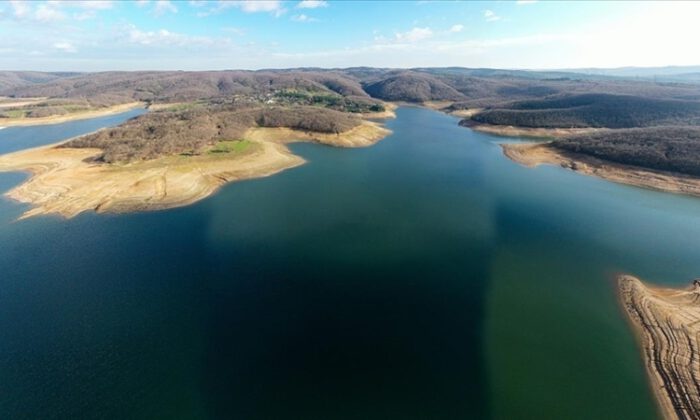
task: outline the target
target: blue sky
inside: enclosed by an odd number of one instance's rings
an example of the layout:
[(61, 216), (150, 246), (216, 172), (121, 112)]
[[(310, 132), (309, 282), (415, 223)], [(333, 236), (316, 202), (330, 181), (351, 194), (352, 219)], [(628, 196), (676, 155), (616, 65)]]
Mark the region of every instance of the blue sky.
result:
[(524, 0), (487, 2), (431, 1), (152, 1), (0, 1), (0, 69), (60, 71), (249, 69), (311, 66), (326, 67), (376, 66), (383, 67), (451, 66), (546, 69), (556, 68), (685, 65), (700, 65), (697, 45), (700, 35), (700, 2), (565, 2)]

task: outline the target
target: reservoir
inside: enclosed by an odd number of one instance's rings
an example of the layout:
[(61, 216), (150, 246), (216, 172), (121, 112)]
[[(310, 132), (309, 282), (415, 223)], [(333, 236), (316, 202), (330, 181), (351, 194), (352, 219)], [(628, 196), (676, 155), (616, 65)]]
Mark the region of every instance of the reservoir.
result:
[[(50, 215), (15, 221), (28, 207), (0, 197), (0, 418), (211, 419), (510, 419), (519, 418), (604, 419), (653, 419), (658, 417), (636, 344), (616, 300), (615, 275), (628, 272), (656, 284), (683, 285), (700, 275), (700, 200), (615, 184), (550, 166), (527, 169), (504, 158), (498, 142), (519, 140), (481, 134), (458, 126), (458, 118), (422, 108), (402, 107), (387, 125), (394, 133), (371, 148), (345, 149), (302, 143), (291, 147), (309, 163), (273, 176), (229, 184), (214, 196), (187, 207), (157, 212), (109, 215), (83, 214), (69, 221)], [(0, 131), (0, 154), (46, 144), (119, 123), (143, 111), (50, 126), (12, 127)], [(6, 192), (27, 177), (24, 173), (1, 173), (0, 192)]]

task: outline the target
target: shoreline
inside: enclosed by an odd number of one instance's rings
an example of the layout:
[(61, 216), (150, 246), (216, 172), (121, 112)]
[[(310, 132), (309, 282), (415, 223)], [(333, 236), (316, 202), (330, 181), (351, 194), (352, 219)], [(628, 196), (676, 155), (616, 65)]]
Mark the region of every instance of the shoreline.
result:
[(364, 119), (380, 119), (378, 120), (391, 119), (396, 118), (396, 114), (395, 111), (398, 107), (397, 103), (381, 101), (385, 109), (384, 111), (376, 112), (360, 113), (359, 116)]
[(594, 176), (613, 182), (665, 192), (696, 196), (700, 196), (700, 178), (674, 173), (648, 169), (611, 162), (585, 155), (560, 151), (544, 143), (527, 144), (509, 143), (500, 145), (505, 156), (515, 162), (528, 167), (534, 167), (545, 164), (559, 166), (585, 175)]
[(89, 210), (99, 213), (121, 213), (158, 210), (180, 207), (194, 203), (213, 194), (229, 182), (268, 176), (305, 163), (303, 158), (292, 153), (286, 145), (291, 142), (308, 141), (339, 147), (364, 147), (374, 144), (392, 132), (375, 122), (364, 121), (358, 126), (342, 134), (311, 133), (283, 128), (250, 128), (245, 136), (252, 146), (243, 153), (210, 153), (206, 150), (195, 156), (174, 155), (125, 164), (97, 164), (91, 160), (102, 152), (98, 149), (56, 148), (70, 139), (53, 144), (24, 150), (0, 156), (0, 172), (30, 172), (30, 177), (4, 194), (7, 198), (31, 205), (18, 219), (47, 214), (56, 214), (67, 219)]
[[(539, 128), (497, 125), (478, 123), (470, 120), (460, 121), (460, 126), (466, 127), (479, 132), (506, 137), (522, 137), (544, 139), (560, 138), (565, 136), (582, 134), (606, 130), (599, 128)], [(472, 115), (479, 111), (475, 110)]]
[(391, 104), (393, 107), (392, 111), (398, 107), (402, 106), (409, 107), (421, 107), (456, 117), (463, 118), (467, 118), (483, 110), (482, 108), (462, 109), (450, 111), (445, 110), (456, 102), (452, 101), (430, 101), (418, 102), (396, 101), (386, 102), (386, 104)]
[(6, 118), (0, 119), (3, 128), (12, 127), (20, 127), (42, 125), (56, 124), (80, 120), (95, 118), (117, 114), (146, 106), (145, 102), (132, 102), (130, 103), (122, 104), (100, 109), (93, 110), (64, 115), (59, 115), (37, 118)]
[(623, 275), (618, 278), (619, 301), (634, 332), (641, 351), (650, 386), (663, 417), (669, 419), (700, 419), (700, 345), (697, 339), (700, 329), (700, 284), (696, 280), (692, 286), (684, 289), (663, 288), (644, 284), (641, 280), (629, 275)]
[(392, 131), (375, 122), (364, 120), (361, 124), (343, 133), (337, 134), (320, 133), (316, 132), (296, 130), (282, 127), (273, 128), (267, 127), (255, 127), (250, 129), (245, 133), (244, 137), (249, 140), (259, 142), (273, 142), (283, 144), (298, 142), (313, 142), (330, 146), (350, 148), (370, 146), (392, 133)]

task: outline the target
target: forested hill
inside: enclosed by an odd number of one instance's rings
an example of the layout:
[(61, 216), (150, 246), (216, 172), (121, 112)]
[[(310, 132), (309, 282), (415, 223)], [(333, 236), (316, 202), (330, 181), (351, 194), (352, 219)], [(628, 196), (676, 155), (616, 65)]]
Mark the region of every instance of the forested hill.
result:
[(49, 98), (41, 102), (26, 106), (25, 110), (0, 109), (0, 117), (25, 112), (25, 117), (39, 117), (138, 101), (150, 103), (186, 103), (228, 101), (235, 97), (246, 102), (321, 106), (341, 111), (356, 112), (376, 111), (382, 107), (376, 100), (415, 102), (444, 101), (451, 103), (448, 110), (472, 109), (481, 111), (470, 117), (474, 122), (487, 124), (553, 128), (587, 127), (628, 128), (658, 126), (687, 126), (700, 125), (700, 85), (679, 83), (658, 83), (603, 76), (598, 77), (573, 73), (451, 68), (390, 69), (360, 67), (345, 69), (299, 69), (250, 71), (156, 72), (49, 73), (27, 72), (0, 72), (0, 96)]
[(180, 102), (224, 96), (262, 94), (284, 90), (297, 90), (311, 92), (322, 92), (348, 97), (372, 97), (383, 100), (412, 102), (439, 101), (455, 102), (454, 108), (501, 107), (511, 102), (547, 98), (554, 96), (600, 93), (638, 96), (661, 99), (700, 100), (700, 85), (676, 83), (660, 83), (552, 72), (537, 72), (454, 68), (414, 69), (410, 70), (367, 68), (351, 68), (330, 70), (316, 69), (264, 70), (259, 71), (149, 72), (114, 72), (71, 74), (15, 72), (0, 72), (0, 96), (27, 97), (43, 97), (81, 100), (99, 106), (138, 101), (161, 102)]
[(19, 88), (46, 83), (60, 79), (79, 75), (79, 73), (61, 72), (55, 72), (51, 73), (43, 72), (21, 71), (0, 71), (0, 91), (11, 91)]
[(562, 128), (578, 128), (583, 127), (628, 128), (664, 125), (700, 125), (700, 101), (673, 99), (663, 99), (629, 95), (595, 94), (581, 94), (553, 98), (514, 102), (505, 106), (486, 110), (473, 116), (472, 120), (481, 123), (527, 127)]
[(551, 143), (551, 146), (560, 150), (587, 155), (614, 162), (646, 168), (700, 176), (700, 127), (652, 127), (633, 129), (610, 130), (560, 139)]

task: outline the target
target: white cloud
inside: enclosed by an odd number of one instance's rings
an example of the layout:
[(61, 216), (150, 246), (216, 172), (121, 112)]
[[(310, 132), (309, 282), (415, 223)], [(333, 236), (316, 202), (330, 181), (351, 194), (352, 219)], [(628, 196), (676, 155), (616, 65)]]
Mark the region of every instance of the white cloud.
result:
[(304, 0), (300, 2), (299, 2), (296, 7), (298, 8), (307, 9), (312, 9), (324, 7), (327, 7), (328, 5), (327, 1), (323, 0)]
[(177, 7), (172, 3), (168, 0), (156, 0), (154, 8), (154, 14), (157, 16), (161, 16), (168, 13), (177, 13), (178, 11)]
[(146, 6), (149, 2), (149, 0), (136, 0), (136, 5), (141, 8)]
[(88, 0), (84, 1), (74, 1), (66, 2), (65, 4), (73, 7), (77, 7), (90, 10), (104, 10), (111, 9), (114, 3), (113, 1), (105, 0)]
[(453, 25), (449, 30), (449, 32), (454, 33), (461, 32), (464, 28), (464, 26), (460, 24), (455, 24), (457, 25)]
[(216, 44), (230, 44), (229, 38), (213, 38), (202, 36), (193, 36), (185, 34), (173, 32), (165, 29), (161, 29), (156, 31), (143, 31), (131, 24), (126, 27), (126, 39), (128, 43), (154, 47), (163, 47), (176, 46), (180, 47), (197, 46), (212, 46)]
[(81, 21), (94, 18), (97, 14), (93, 11), (83, 11), (85, 12), (77, 13), (73, 14), (73, 18), (76, 20)]
[(44, 4), (40, 4), (37, 8), (34, 16), (37, 21), (45, 23), (60, 21), (65, 19), (66, 15), (51, 3)]
[(501, 17), (491, 10), (485, 10), (484, 13), (484, 17), (486, 20), (487, 21), (492, 22), (497, 21), (501, 19)]
[(416, 42), (424, 40), (430, 38), (433, 34), (432, 30), (428, 27), (421, 28), (419, 27), (415, 27), (409, 31), (402, 33), (396, 33), (395, 35), (396, 41), (401, 42)]
[(523, 5), (532, 4), (537, 2), (537, 0), (516, 0), (516, 5)]
[(57, 42), (53, 44), (54, 48), (63, 52), (70, 53), (77, 53), (77, 48), (72, 44), (68, 42)]
[(71, 15), (74, 20), (82, 21), (96, 16), (97, 12), (112, 8), (114, 2), (105, 0), (85, 1), (50, 0), (42, 3), (19, 0), (13, 0), (9, 3), (12, 7), (14, 17), (19, 20), (23, 20), (34, 21), (42, 23), (53, 23), (65, 20), (69, 17), (69, 11), (76, 11)]
[(24, 1), (18, 0), (11, 0), (10, 3), (13, 9), (13, 13), (15, 17), (20, 19), (29, 17), (31, 10), (30, 4)]
[(114, 6), (112, 1), (101, 0), (103, 1), (75, 1), (63, 3), (60, 4), (70, 7), (82, 9), (83, 10), (72, 15), (73, 19), (80, 21), (91, 19), (97, 16), (97, 12), (110, 9)]
[(593, 21), (578, 34), (572, 47), (577, 53), (566, 67), (618, 67), (635, 65), (640, 66), (698, 65), (698, 56), (691, 51), (697, 51), (697, 41), (700, 37), (700, 27), (697, 23), (697, 18), (700, 14), (700, 2), (675, 2), (667, 1), (642, 3), (633, 11), (616, 20)]
[(230, 33), (239, 36), (244, 36), (246, 32), (245, 29), (237, 27), (228, 26), (220, 28), (222, 32), (225, 32)]
[(317, 22), (318, 20), (312, 17), (310, 17), (304, 14), (298, 14), (300, 15), (295, 15), (291, 17), (292, 20), (298, 22), (306, 23), (313, 22)]
[(276, 18), (282, 15), (288, 11), (283, 7), (283, 3), (279, 0), (233, 0), (229, 1), (219, 1), (216, 6), (208, 9), (208, 10), (196, 13), (198, 17), (204, 17), (222, 12), (227, 9), (232, 8), (237, 8), (246, 13), (254, 13), (265, 12), (273, 14)]
[(275, 0), (243, 0), (239, 1), (235, 1), (224, 4), (230, 4), (234, 7), (236, 7), (247, 13), (268, 12), (276, 14), (281, 13), (284, 9), (282, 5), (281, 1)]

